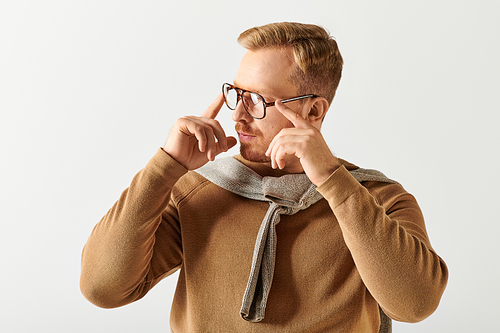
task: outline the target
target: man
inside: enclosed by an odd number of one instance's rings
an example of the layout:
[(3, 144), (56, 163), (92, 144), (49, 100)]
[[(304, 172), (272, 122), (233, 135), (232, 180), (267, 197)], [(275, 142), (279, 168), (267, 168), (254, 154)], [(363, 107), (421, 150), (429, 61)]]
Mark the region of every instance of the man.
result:
[[(243, 57), (233, 84), (223, 84), (223, 92), (201, 116), (185, 116), (176, 121), (164, 146), (136, 176), (130, 186), (94, 229), (83, 251), (81, 282), (82, 293), (93, 303), (102, 307), (118, 307), (140, 299), (158, 282), (180, 268), (180, 273), (171, 313), (172, 332), (390, 332), (390, 319), (410, 322), (422, 321), (436, 309), (447, 282), (447, 266), (432, 249), (426, 232), (422, 214), (415, 200), (401, 185), (378, 172), (359, 168), (333, 155), (319, 130), (333, 98), (341, 76), (342, 60), (335, 41), (320, 26), (292, 23), (278, 23), (250, 29), (240, 35), (239, 41), (248, 51)], [(240, 144), (240, 155), (215, 160), (216, 156), (236, 145), (237, 140), (226, 133), (215, 119), (224, 103), (232, 109)]]

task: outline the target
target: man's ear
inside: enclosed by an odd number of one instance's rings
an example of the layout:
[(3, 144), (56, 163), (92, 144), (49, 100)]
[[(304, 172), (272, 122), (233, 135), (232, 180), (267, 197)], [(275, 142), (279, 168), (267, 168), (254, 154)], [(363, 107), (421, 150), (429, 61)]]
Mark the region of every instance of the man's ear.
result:
[(320, 128), (322, 122), (329, 108), (329, 104), (327, 100), (323, 97), (317, 97), (312, 100), (313, 103), (310, 107), (307, 117), (310, 123)]

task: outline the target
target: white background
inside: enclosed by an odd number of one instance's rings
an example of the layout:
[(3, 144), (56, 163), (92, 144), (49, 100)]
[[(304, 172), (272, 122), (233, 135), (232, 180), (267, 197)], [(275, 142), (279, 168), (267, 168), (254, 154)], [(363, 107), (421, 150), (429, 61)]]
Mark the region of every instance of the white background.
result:
[[(424, 212), (432, 244), (450, 267), (450, 281), (437, 312), (419, 324), (394, 323), (394, 332), (500, 332), (498, 317), (500, 313), (498, 217), (499, 121), (500, 31), (498, 2), (493, 0), (347, 1), (164, 1), (118, 1), (8, 0), (0, 3), (0, 332), (168, 332), (169, 312), (177, 275), (165, 280), (142, 300), (119, 309), (103, 310), (88, 303), (79, 292), (80, 255), (83, 245), (95, 225), (166, 138), (175, 119), (186, 114), (200, 114), (219, 93), (221, 84), (234, 78), (243, 50), (235, 41), (239, 33), (250, 27), (278, 21), (296, 21), (323, 25), (336, 37), (346, 63), (339, 91), (322, 128), (333, 152), (361, 166), (378, 169), (404, 184), (405, 188), (416, 196)], [(234, 132), (229, 110), (225, 108), (218, 117), (229, 134)]]

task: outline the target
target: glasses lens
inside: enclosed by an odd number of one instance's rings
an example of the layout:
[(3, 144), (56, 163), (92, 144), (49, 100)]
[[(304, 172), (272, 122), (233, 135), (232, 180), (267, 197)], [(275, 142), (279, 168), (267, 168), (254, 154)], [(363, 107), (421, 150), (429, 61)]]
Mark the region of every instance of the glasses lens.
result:
[(237, 91), (227, 84), (224, 84), (223, 88), (223, 92), (226, 104), (229, 108), (233, 110), (236, 108), (238, 100), (238, 96)]
[(264, 114), (264, 103), (263, 99), (259, 94), (251, 92), (244, 92), (243, 95), (243, 100), (245, 108), (250, 115), (256, 118), (263, 118)]

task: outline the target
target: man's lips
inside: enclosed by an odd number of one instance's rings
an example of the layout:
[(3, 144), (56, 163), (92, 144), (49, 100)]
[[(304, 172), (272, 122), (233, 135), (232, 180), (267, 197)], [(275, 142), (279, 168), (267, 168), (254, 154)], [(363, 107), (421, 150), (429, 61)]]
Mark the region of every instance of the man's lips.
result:
[(248, 141), (255, 137), (254, 135), (244, 132), (238, 132), (239, 137), (240, 141)]
[(239, 137), (240, 141), (240, 142), (244, 142), (249, 141), (261, 135), (260, 134), (260, 133), (253, 130), (247, 126), (245, 126), (239, 123), (235, 124), (235, 129)]

